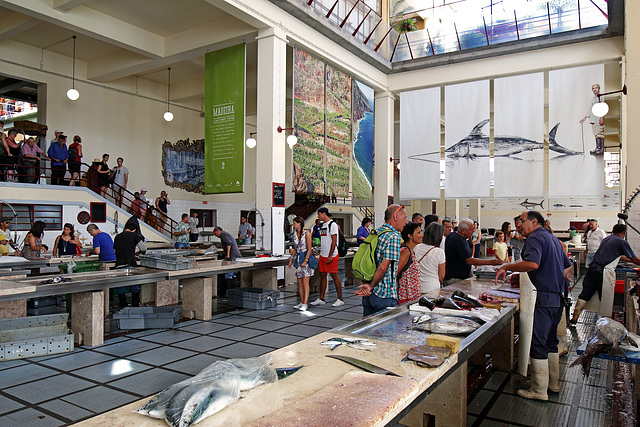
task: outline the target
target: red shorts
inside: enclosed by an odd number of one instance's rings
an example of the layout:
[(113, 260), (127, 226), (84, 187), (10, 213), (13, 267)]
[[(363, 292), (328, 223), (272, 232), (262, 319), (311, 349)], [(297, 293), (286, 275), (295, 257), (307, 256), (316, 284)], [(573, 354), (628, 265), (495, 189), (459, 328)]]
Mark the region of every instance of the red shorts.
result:
[(337, 254), (336, 256), (332, 258), (332, 262), (331, 263), (327, 263), (327, 257), (324, 257), (320, 256), (319, 259), (319, 271), (322, 273), (338, 273), (338, 265), (339, 257)]

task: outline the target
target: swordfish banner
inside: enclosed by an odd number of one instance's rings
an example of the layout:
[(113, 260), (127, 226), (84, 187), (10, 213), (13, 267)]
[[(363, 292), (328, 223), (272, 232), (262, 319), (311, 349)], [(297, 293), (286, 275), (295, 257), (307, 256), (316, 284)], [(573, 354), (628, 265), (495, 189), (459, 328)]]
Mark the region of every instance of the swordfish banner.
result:
[[(549, 194), (552, 197), (581, 196), (602, 196), (604, 192), (604, 162), (602, 154), (591, 155), (590, 151), (595, 150), (596, 144), (592, 126), (590, 112), (593, 98), (592, 85), (599, 84), (604, 94), (604, 63), (588, 66), (549, 71), (549, 78)], [(587, 119), (581, 125), (580, 120), (588, 115)], [(558, 151), (559, 146), (563, 149)]]
[[(544, 192), (544, 73), (531, 74), (494, 79), (494, 197), (517, 197), (523, 195), (530, 197), (542, 197)], [(486, 125), (484, 132), (488, 140), (489, 129)]]
[(205, 54), (205, 193), (210, 194), (233, 193), (243, 192), (244, 154), (245, 85), (245, 44), (230, 47)]
[(490, 196), (489, 155), (488, 137), (485, 142), (482, 128), (487, 125), (490, 115), (490, 91), (489, 80), (479, 81), (447, 86), (445, 88), (445, 197), (454, 199), (469, 198), (485, 198)]
[(399, 195), (401, 200), (440, 199), (440, 100), (441, 92), (439, 87), (425, 89), (405, 92), (400, 95), (400, 166)]

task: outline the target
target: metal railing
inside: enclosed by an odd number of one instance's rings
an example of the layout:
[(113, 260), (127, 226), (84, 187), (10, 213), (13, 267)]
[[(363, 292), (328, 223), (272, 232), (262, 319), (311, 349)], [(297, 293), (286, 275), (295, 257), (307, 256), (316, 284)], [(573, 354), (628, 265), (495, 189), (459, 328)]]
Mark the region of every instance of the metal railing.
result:
[[(86, 187), (95, 192), (97, 196), (113, 203), (146, 223), (171, 239), (175, 239), (173, 234), (179, 222), (166, 215), (166, 221), (157, 214), (154, 204), (155, 199), (147, 201), (149, 207), (145, 208), (142, 202), (137, 202), (133, 193), (127, 189), (115, 183), (110, 183), (106, 186), (101, 183), (96, 175), (90, 172), (91, 166), (82, 162), (79, 176), (76, 182), (76, 186)], [(44, 166), (42, 161), (38, 162), (34, 159), (28, 159), (24, 157), (19, 157), (16, 164), (7, 161), (8, 157), (0, 158), (0, 181), (4, 181), (37, 184), (44, 180), (52, 180), (51, 172), (57, 169), (50, 166)], [(68, 186), (72, 176), (67, 169), (60, 186)], [(124, 223), (126, 219), (120, 222)]]
[(566, 9), (550, 7), (548, 3), (543, 7), (531, 12), (520, 14), (516, 11), (500, 14), (479, 15), (477, 19), (470, 24), (463, 24), (466, 20), (453, 18), (440, 25), (429, 26), (425, 29), (404, 33), (399, 33), (387, 23), (374, 11), (361, 0), (298, 0), (303, 2), (313, 11), (315, 16), (322, 16), (333, 25), (337, 26), (371, 51), (388, 61), (394, 62), (403, 61), (475, 48), (594, 27), (608, 25), (607, 4), (606, 0), (578, 0), (573, 8)]

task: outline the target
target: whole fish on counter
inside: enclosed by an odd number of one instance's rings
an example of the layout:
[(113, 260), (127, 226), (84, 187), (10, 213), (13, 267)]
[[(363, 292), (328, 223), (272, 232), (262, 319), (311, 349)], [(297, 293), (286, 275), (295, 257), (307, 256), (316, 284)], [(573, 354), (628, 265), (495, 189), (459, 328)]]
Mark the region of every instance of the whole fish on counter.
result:
[(621, 344), (627, 344), (634, 347), (638, 347), (637, 343), (629, 337), (627, 329), (622, 324), (607, 317), (602, 317), (596, 323), (596, 331), (588, 340), (587, 346), (585, 350), (570, 366), (571, 367), (580, 364), (582, 365), (584, 376), (589, 377), (592, 358), (601, 353), (608, 352), (612, 356), (617, 356), (628, 360), (626, 353), (620, 347)]
[(349, 347), (361, 350), (371, 351), (370, 347), (376, 346), (376, 344), (372, 342), (367, 339), (362, 338), (342, 337), (335, 337), (321, 343), (319, 344), (330, 346), (330, 350), (333, 350), (340, 345), (345, 344)]
[(442, 317), (438, 317), (426, 322), (417, 324), (413, 326), (413, 329), (418, 331), (429, 332), (447, 335), (468, 335), (482, 326), (476, 321), (458, 316), (444, 316)]
[(422, 367), (434, 368), (440, 366), (446, 358), (450, 356), (451, 352), (449, 348), (431, 346), (427, 345), (423, 345), (409, 349), (406, 356), (403, 361), (411, 360), (419, 366)]

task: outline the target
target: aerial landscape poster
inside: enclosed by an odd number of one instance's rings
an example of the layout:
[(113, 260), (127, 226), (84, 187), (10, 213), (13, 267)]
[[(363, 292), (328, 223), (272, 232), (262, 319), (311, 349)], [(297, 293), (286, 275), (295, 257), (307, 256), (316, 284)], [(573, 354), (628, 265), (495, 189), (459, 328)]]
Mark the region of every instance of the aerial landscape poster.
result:
[(293, 125), (295, 134), (298, 138), (298, 144), (294, 145), (293, 156), (293, 177), (292, 184), (294, 193), (306, 193), (325, 194), (324, 182), (325, 170), (325, 63), (298, 49), (294, 49), (293, 79), (294, 93)]
[(351, 98), (352, 81), (351, 77), (327, 65), (326, 70), (326, 164), (327, 190), (325, 194), (330, 196), (343, 197), (349, 197), (350, 170), (351, 166), (351, 111)]
[(353, 117), (353, 133), (354, 137), (352, 171), (352, 189), (353, 199), (366, 200), (372, 200), (373, 149), (374, 131), (374, 90), (360, 82), (352, 79), (352, 85), (353, 101), (352, 105)]

